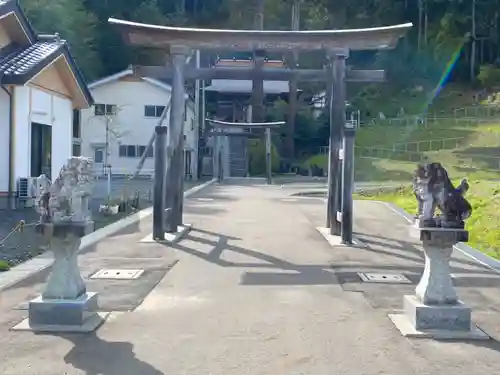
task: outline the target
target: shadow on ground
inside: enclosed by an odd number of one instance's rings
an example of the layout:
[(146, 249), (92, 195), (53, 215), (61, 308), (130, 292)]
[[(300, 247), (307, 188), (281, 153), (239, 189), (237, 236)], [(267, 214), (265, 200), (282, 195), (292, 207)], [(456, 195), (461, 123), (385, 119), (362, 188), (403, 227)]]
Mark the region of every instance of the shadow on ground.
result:
[[(335, 275), (329, 269), (329, 265), (299, 265), (256, 251), (229, 244), (229, 241), (237, 241), (241, 239), (202, 230), (196, 228), (192, 230), (185, 239), (202, 244), (211, 246), (211, 250), (207, 253), (179, 244), (167, 245), (178, 250), (205, 260), (222, 267), (253, 268), (261, 268), (274, 269), (285, 272), (245, 272), (242, 277), (241, 284), (244, 285), (325, 285), (338, 284)], [(233, 252), (254, 258), (256, 262), (233, 262), (222, 259), (223, 251)], [(206, 234), (216, 237), (216, 240), (211, 240), (197, 236), (197, 232), (202, 234)]]
[[(216, 233), (201, 230), (196, 228), (191, 231), (185, 240), (210, 246), (210, 251), (206, 252), (191, 248), (181, 243), (169, 246), (181, 251), (222, 267), (249, 268), (255, 268), (276, 270), (276, 272), (244, 272), (241, 281), (241, 285), (329, 285), (347, 283), (362, 283), (362, 279), (358, 276), (358, 272), (374, 271), (383, 272), (399, 271), (404, 273), (414, 284), (418, 282), (423, 272), (424, 257), (422, 251), (408, 243), (401, 244), (402, 248), (408, 251), (409, 255), (396, 254), (388, 250), (374, 249), (370, 247), (356, 248), (356, 251), (394, 256), (396, 260), (401, 258), (416, 264), (384, 265), (353, 263), (340, 263), (321, 265), (303, 265), (292, 263), (276, 257), (268, 255), (258, 251), (244, 248), (228, 243), (241, 239)], [(477, 263), (457, 259), (451, 269), (452, 273), (462, 274), (467, 276), (454, 279), (456, 287), (489, 287), (493, 288), (500, 287), (500, 278), (491, 277), (491, 271), (483, 269), (468, 270), (460, 267), (460, 264), (478, 267)], [(256, 262), (234, 262), (223, 259), (224, 252), (232, 252), (254, 258)], [(207, 234), (216, 238), (215, 240), (200, 237), (197, 233)], [(370, 242), (363, 238), (363, 242)]]
[(88, 375), (164, 375), (164, 373), (153, 366), (137, 358), (134, 352), (134, 346), (128, 342), (115, 342), (103, 340), (94, 333), (92, 334), (83, 336), (66, 334), (62, 335), (50, 335), (63, 338), (71, 342), (74, 346), (64, 357), (64, 362), (83, 372)]
[[(423, 251), (412, 243), (407, 241), (395, 240), (392, 238), (374, 235), (372, 234), (368, 235), (354, 231), (354, 236), (360, 240), (369, 247), (369, 251), (387, 255), (405, 260), (422, 262), (422, 267), (425, 257)], [(476, 262), (472, 261), (453, 258), (451, 262), (475, 267), (484, 267)], [(390, 250), (382, 249), (380, 247), (387, 247), (387, 241), (388, 241), (398, 244), (396, 245), (392, 244), (390, 249), (397, 250), (402, 250), (409, 253), (405, 254), (396, 253)], [(484, 268), (484, 273), (492, 273), (488, 269)], [(377, 250), (372, 246), (378, 246)]]

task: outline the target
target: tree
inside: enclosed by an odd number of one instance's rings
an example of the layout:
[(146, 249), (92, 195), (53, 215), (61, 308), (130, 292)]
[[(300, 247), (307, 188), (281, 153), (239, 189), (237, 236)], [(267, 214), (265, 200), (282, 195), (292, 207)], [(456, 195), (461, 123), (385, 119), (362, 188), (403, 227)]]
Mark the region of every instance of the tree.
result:
[(117, 119), (117, 114), (124, 108), (113, 105), (105, 105), (111, 107), (110, 110), (106, 109), (103, 115), (95, 115), (89, 118), (89, 125), (93, 123), (98, 123), (98, 127), (99, 126), (103, 127), (103, 131), (105, 135), (105, 153), (104, 164), (109, 166), (110, 149), (113, 143), (117, 141), (128, 133), (128, 132), (120, 129), (120, 125)]
[(43, 34), (50, 34), (59, 33), (61, 38), (67, 40), (73, 54), (80, 68), (88, 80), (95, 79), (101, 74), (102, 70), (96, 44), (97, 38), (97, 31), (96, 27), (97, 21), (96, 17), (85, 9), (79, 0), (21, 0), (21, 4), (28, 18), (33, 25), (36, 31)]

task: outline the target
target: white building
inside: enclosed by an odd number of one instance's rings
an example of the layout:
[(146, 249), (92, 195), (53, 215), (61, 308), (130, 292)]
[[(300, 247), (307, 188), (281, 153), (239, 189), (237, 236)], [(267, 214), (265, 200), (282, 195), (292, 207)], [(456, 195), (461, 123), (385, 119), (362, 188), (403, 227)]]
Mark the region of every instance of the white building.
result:
[[(54, 179), (58, 174), (60, 169), (72, 154), (73, 111), (91, 106), (92, 98), (87, 86), (70, 53), (67, 43), (56, 36), (42, 36), (35, 33), (16, 0), (0, 1), (0, 168), (0, 197), (24, 197), (27, 193), (25, 183), (28, 177), (37, 177), (43, 173)], [(2, 206), (6, 199), (1, 199)]]
[[(82, 141), (81, 146), (82, 155), (92, 157), (97, 166), (98, 170), (104, 173), (106, 164), (111, 165), (111, 174), (116, 175), (132, 175), (136, 170), (141, 156), (145, 150), (164, 109), (170, 100), (171, 86), (164, 82), (151, 78), (135, 76), (132, 68), (99, 80), (89, 85), (90, 90), (95, 100), (94, 106), (81, 112)], [(184, 128), (185, 144), (185, 174), (187, 178), (196, 177), (197, 159), (198, 132), (195, 123), (194, 102), (186, 96), (186, 104)], [(146, 159), (141, 171), (141, 175), (152, 175), (154, 170), (153, 150)], [(170, 118), (168, 113), (163, 124), (167, 126)]]

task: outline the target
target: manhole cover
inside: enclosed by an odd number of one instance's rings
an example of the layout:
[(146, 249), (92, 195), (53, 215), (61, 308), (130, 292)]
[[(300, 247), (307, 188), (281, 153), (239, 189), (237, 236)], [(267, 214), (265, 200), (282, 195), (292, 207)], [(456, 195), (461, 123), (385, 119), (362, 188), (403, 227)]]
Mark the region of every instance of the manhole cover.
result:
[(364, 282), (379, 283), (411, 283), (411, 281), (402, 274), (391, 274), (371, 273), (357, 273)]
[(144, 269), (101, 269), (90, 277), (92, 279), (136, 279), (140, 277), (144, 273)]

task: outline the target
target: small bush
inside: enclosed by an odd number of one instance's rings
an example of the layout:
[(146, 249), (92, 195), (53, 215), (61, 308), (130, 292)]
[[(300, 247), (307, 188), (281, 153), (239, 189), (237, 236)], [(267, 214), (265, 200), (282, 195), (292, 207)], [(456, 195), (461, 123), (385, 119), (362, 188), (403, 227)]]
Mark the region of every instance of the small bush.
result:
[(494, 65), (482, 65), (479, 72), (478, 79), (484, 86), (489, 88), (500, 85), (500, 68)]
[[(253, 139), (248, 141), (249, 161), (249, 171), (251, 176), (265, 175), (266, 171), (266, 162), (265, 145), (265, 141), (258, 139)], [(273, 173), (278, 173), (280, 166), (280, 156), (275, 146), (273, 144), (271, 150), (271, 157), (272, 169)]]
[(8, 262), (3, 260), (0, 260), (0, 272), (7, 271), (10, 269), (10, 266)]

